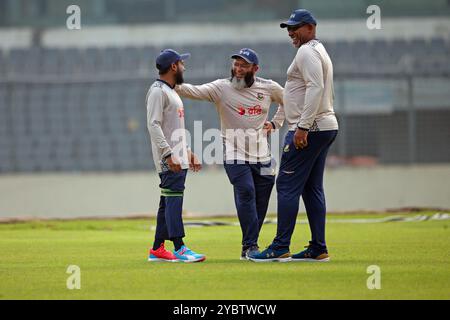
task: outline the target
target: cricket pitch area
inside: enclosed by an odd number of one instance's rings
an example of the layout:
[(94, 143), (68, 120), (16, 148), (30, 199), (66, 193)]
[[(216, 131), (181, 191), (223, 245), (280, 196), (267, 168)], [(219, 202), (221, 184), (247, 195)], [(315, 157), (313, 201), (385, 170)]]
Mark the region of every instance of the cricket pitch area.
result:
[[(147, 255), (154, 236), (155, 219), (77, 220), (41, 220), (0, 224), (0, 299), (223, 299), (450, 299), (450, 220), (429, 219), (435, 212), (426, 211), (417, 213), (355, 214), (350, 215), (328, 214), (327, 239), (331, 261), (327, 263), (295, 262), (279, 263), (257, 263), (239, 260), (241, 245), (241, 232), (236, 218), (212, 218), (207, 221), (230, 224), (202, 227), (186, 226), (186, 244), (196, 251), (206, 254), (207, 260), (201, 263), (179, 263), (147, 262)], [(308, 224), (300, 223), (296, 225), (290, 253), (301, 251), (308, 241), (310, 234)], [(265, 224), (262, 229), (259, 244), (262, 249), (272, 241), (276, 231), (276, 224)], [(66, 271), (71, 264), (79, 267), (79, 289), (69, 289), (68, 278), (72, 275)], [(397, 221), (393, 219), (381, 223), (379, 218), (388, 218), (394, 214), (409, 216), (417, 214), (427, 217), (424, 221)], [(379, 267), (379, 289), (370, 289), (371, 266)], [(200, 219), (185, 219), (186, 224)], [(366, 219), (366, 223), (354, 223), (360, 219)], [(166, 241), (166, 247), (172, 249), (172, 243)], [(306, 218), (302, 213), (298, 219)]]

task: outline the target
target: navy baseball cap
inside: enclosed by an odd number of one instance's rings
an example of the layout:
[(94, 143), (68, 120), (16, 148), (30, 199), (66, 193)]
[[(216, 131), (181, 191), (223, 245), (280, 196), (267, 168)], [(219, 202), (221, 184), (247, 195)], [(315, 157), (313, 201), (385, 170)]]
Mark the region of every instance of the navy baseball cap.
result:
[(160, 52), (156, 59), (156, 66), (158, 70), (163, 70), (167, 68), (172, 64), (177, 62), (181, 60), (183, 61), (189, 58), (190, 57), (190, 53), (180, 54), (174, 50), (172, 49), (165, 49)]
[(310, 24), (317, 25), (317, 21), (315, 19), (309, 11), (304, 9), (298, 9), (294, 11), (293, 12), (289, 18), (288, 21), (281, 23), (280, 26), (281, 28), (285, 28), (289, 26), (293, 26), (301, 24)]
[(243, 48), (237, 53), (232, 55), (231, 58), (234, 59), (239, 57), (245, 60), (246, 62), (255, 64), (256, 65), (260, 64), (259, 63), (258, 57), (255, 51), (251, 49), (247, 48)]

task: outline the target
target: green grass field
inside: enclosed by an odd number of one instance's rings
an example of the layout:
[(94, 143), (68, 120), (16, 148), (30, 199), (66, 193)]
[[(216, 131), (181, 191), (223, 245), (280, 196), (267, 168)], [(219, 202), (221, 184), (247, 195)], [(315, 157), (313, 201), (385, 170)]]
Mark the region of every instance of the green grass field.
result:
[[(328, 244), (332, 261), (328, 263), (257, 263), (239, 260), (241, 234), (238, 226), (223, 226), (198, 228), (186, 227), (186, 244), (192, 248), (207, 255), (206, 262), (193, 264), (171, 263), (151, 263), (146, 261), (147, 251), (154, 234), (150, 229), (155, 220), (107, 220), (103, 221), (86, 220), (82, 221), (48, 221), (6, 224), (0, 224), (0, 299), (450, 299), (450, 221), (396, 222), (359, 224), (343, 223), (328, 223), (327, 228)], [(68, 290), (66, 286), (68, 265), (78, 265), (81, 269), (81, 290)], [(291, 251), (296, 253), (306, 244), (309, 236), (308, 225), (298, 224), (296, 228)], [(369, 265), (378, 265), (381, 269), (381, 290), (369, 290), (365, 284), (369, 275), (366, 271)], [(269, 244), (275, 233), (276, 225), (264, 225), (260, 239), (261, 247)], [(363, 216), (370, 219), (381, 216)], [(338, 218), (330, 214), (329, 219)]]

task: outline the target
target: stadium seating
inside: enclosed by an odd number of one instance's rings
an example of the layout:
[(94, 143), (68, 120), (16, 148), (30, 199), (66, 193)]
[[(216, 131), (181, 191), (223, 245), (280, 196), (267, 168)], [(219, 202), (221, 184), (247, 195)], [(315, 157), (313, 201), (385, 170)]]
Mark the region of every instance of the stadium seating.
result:
[[(154, 58), (161, 48), (147, 46), (143, 47), (68, 49), (43, 48), (13, 49), (8, 52), (0, 52), (0, 173), (9, 172), (60, 171), (145, 170), (153, 168), (150, 146), (146, 125), (145, 95), (149, 86), (155, 78)], [(450, 70), (450, 43), (444, 39), (437, 38), (432, 40), (415, 39), (408, 41), (400, 39), (391, 41), (324, 41), (334, 64), (336, 81), (347, 78), (377, 79), (408, 74), (421, 78), (441, 76), (447, 80), (443, 87), (448, 86)], [(369, 155), (377, 158), (384, 163), (408, 162), (408, 113), (406, 109), (387, 115), (347, 115), (345, 133), (339, 137), (331, 152), (342, 156)], [(443, 131), (443, 137), (436, 134), (436, 126), (446, 127), (450, 120), (448, 100), (444, 102), (427, 97), (423, 103), (430, 103), (435, 106), (429, 110), (421, 110), (417, 117), (417, 129), (425, 133), (419, 137), (417, 162), (437, 162), (450, 160), (450, 153), (445, 146), (449, 139), (448, 129)], [(175, 50), (191, 52), (192, 57), (187, 63), (186, 81), (200, 83), (229, 76), (230, 64), (229, 56), (245, 44), (188, 45)], [(252, 46), (259, 54), (261, 63), (261, 76), (271, 78), (283, 84), (287, 67), (291, 62), (296, 51), (287, 44), (260, 43)], [(187, 128), (192, 131), (194, 120), (202, 120), (203, 129), (218, 127), (219, 123), (215, 108), (208, 103), (185, 100)], [(431, 152), (430, 141), (441, 150), (438, 154)]]
[[(84, 75), (104, 73), (116, 73), (135, 74), (138, 70), (151, 71), (153, 67), (153, 59), (161, 48), (147, 46), (143, 47), (68, 49), (35, 48), (29, 49), (14, 49), (9, 52), (0, 54), (0, 72), (4, 75), (17, 75), (28, 74), (43, 75), (79, 74)], [(442, 38), (435, 38), (430, 40), (414, 39), (408, 41), (400, 39), (391, 41), (381, 40), (370, 42), (359, 40), (351, 42), (345, 41), (323, 41), (333, 60), (336, 70), (347, 73), (375, 72), (380, 73), (380, 66), (383, 73), (389, 72), (394, 73), (401, 72), (402, 62), (406, 57), (410, 57), (413, 69), (420, 68), (426, 61), (429, 68), (421, 68), (420, 73), (449, 72), (450, 66), (446, 63), (450, 53), (450, 43)], [(193, 45), (175, 49), (182, 51), (188, 51), (193, 54), (189, 64), (197, 72), (207, 75), (212, 72), (227, 73), (229, 66), (226, 58), (237, 49), (246, 45), (226, 44), (212, 44), (208, 45)], [(284, 44), (263, 43), (251, 46), (261, 55), (262, 64), (274, 72), (284, 70), (286, 65), (290, 63), (295, 51), (288, 43)], [(210, 56), (209, 52), (218, 52)]]

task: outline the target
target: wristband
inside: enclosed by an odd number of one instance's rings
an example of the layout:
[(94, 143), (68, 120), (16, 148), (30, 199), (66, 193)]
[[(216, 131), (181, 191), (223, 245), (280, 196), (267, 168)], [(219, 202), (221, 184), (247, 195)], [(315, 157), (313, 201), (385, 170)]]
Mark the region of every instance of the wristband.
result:
[(165, 160), (170, 157), (171, 157), (172, 153), (170, 153), (163, 158)]
[(301, 127), (297, 124), (297, 128), (303, 131), (309, 132), (309, 129)]

